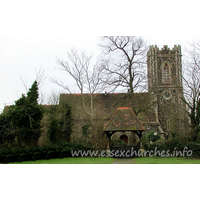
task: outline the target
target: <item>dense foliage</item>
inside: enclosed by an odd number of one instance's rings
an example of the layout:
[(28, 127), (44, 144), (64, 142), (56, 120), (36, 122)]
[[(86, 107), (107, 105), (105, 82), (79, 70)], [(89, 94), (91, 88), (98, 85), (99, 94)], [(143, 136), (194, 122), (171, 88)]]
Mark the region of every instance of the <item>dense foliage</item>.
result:
[(154, 142), (155, 142), (161, 138), (160, 135), (154, 133), (156, 132), (152, 131), (148, 133), (147, 136), (146, 136), (148, 141), (151, 142), (149, 141)]
[[(200, 157), (200, 145), (199, 143), (187, 142), (179, 142), (173, 139), (169, 139), (171, 140), (168, 140), (160, 142), (159, 141), (153, 144), (144, 144), (144, 147), (146, 151), (149, 150), (147, 151), (155, 150), (155, 147), (159, 152), (166, 151), (164, 152), (170, 151), (170, 155), (176, 156), (176, 153), (178, 153), (178, 151), (183, 152), (184, 149), (188, 151), (192, 151), (192, 157)], [(185, 155), (187, 155), (186, 153)]]
[(38, 91), (38, 86), (37, 81), (35, 81), (29, 90), (26, 96), (24, 95), (19, 99), (15, 102), (15, 105), (10, 106), (7, 112), (1, 115), (0, 118), (0, 127), (1, 125), (0, 132), (0, 140), (1, 144), (3, 143), (8, 144), (12, 146), (14, 142), (15, 143), (16, 143), (20, 146), (36, 146), (41, 133), (41, 123), (40, 123), (43, 116), (43, 111), (42, 107), (38, 104), (37, 100), (39, 96)]
[(48, 113), (48, 128), (47, 133), (49, 137), (51, 143), (56, 143), (69, 142), (71, 137), (73, 121), (72, 119), (71, 108), (72, 107), (67, 104), (62, 104), (60, 105), (50, 106)]
[[(190, 110), (190, 112), (188, 112), (188, 115), (190, 119), (191, 136), (191, 138), (193, 142), (197, 142), (198, 136), (200, 133), (200, 100), (199, 98), (197, 102), (196, 99), (192, 99), (192, 104), (188, 104), (190, 103), (186, 101), (186, 100), (182, 98), (182, 100), (186, 103)], [(199, 96), (200, 94), (200, 93), (198, 94)]]
[(90, 127), (90, 125), (88, 124), (84, 125), (82, 127), (82, 133), (85, 138), (88, 134), (88, 130)]
[(112, 140), (111, 145), (127, 145), (124, 141), (118, 138), (116, 138)]
[(80, 150), (91, 150), (91, 147), (80, 144), (72, 143), (65, 143), (61, 144), (53, 144), (41, 147), (34, 147), (9, 149), (0, 150), (0, 163), (19, 162), (23, 161), (38, 160), (48, 159), (57, 158), (71, 157), (71, 150), (77, 151)]
[(8, 121), (5, 114), (1, 114), (0, 117), (0, 145), (5, 144), (9, 144), (13, 143), (14, 139), (15, 139), (13, 126), (12, 126), (11, 122)]

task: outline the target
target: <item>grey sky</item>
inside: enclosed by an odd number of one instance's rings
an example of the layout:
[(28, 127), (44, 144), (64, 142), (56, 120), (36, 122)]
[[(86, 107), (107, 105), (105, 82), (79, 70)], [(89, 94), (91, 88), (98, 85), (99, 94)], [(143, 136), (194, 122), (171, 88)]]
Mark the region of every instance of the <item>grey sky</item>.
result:
[[(58, 66), (55, 59), (59, 58), (64, 60), (66, 57), (66, 52), (72, 47), (76, 49), (85, 50), (90, 54), (94, 54), (94, 57), (98, 55), (100, 51), (98, 46), (99, 40), (99, 36), (73, 36), (75, 37), (70, 36), (66, 37), (62, 36), (36, 37), (35, 36), (21, 37), (8, 37), (0, 36), (0, 70), (1, 68), (0, 78), (1, 82), (0, 87), (0, 109), (2, 110), (5, 104), (8, 105), (13, 104), (15, 100), (21, 97), (21, 94), (26, 92), (25, 88), (22, 83), (20, 77), (27, 82), (28, 89), (35, 79), (36, 75), (35, 70), (38, 71), (42, 67), (45, 71), (45, 76), (47, 77), (44, 84), (41, 88), (41, 92), (45, 95), (46, 99), (52, 90), (58, 91), (63, 89), (50, 82), (49, 77), (55, 77), (62, 80), (71, 85), (73, 85), (72, 80), (69, 75), (61, 71), (54, 69)], [(200, 37), (196, 36), (185, 37), (147, 36), (142, 37), (151, 45), (157, 45), (160, 47), (167, 45), (172, 48), (176, 44), (182, 45), (183, 52), (186, 45), (187, 47), (188, 42), (199, 39)]]

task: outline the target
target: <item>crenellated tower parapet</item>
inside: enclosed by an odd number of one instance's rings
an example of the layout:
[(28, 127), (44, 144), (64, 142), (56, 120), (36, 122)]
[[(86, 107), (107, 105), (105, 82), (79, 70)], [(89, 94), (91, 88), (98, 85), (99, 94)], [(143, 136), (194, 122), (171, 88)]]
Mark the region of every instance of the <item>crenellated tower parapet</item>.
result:
[(174, 87), (181, 88), (183, 87), (182, 82), (182, 63), (181, 46), (179, 45), (174, 45), (174, 48), (170, 49), (167, 45), (164, 45), (162, 49), (160, 49), (156, 46), (151, 46), (147, 54), (148, 58), (147, 63), (148, 61), (148, 81), (149, 89), (150, 93), (153, 88), (164, 87), (170, 87), (168, 86)]

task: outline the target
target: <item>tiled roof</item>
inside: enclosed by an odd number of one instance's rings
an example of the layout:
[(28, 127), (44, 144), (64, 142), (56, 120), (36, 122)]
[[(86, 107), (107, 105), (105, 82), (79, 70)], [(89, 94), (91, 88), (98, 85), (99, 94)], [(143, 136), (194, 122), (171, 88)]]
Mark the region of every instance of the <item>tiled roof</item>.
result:
[[(130, 98), (128, 93), (96, 93), (95, 96), (94, 103), (94, 107), (101, 112), (102, 112), (101, 117), (101, 119), (106, 119), (106, 118), (110, 119), (112, 115), (116, 110), (117, 108), (122, 107), (129, 106), (131, 102)], [(142, 112), (140, 112), (137, 116), (141, 123), (157, 122), (156, 121), (155, 109), (150, 108), (150, 103), (149, 93), (134, 93), (133, 99), (134, 105), (137, 108), (142, 108)], [(74, 113), (80, 113), (80, 112), (84, 113), (83, 109), (81, 112), (82, 100), (81, 93), (61, 93), (60, 96), (60, 103), (65, 102), (66, 102), (73, 107)], [(89, 110), (91, 105), (90, 104), (90, 94), (86, 93), (84, 93), (85, 101), (87, 109)], [(81, 115), (76, 115), (78, 116), (74, 116), (74, 119), (79, 119)]]
[(122, 107), (117, 109), (109, 122), (106, 126), (104, 130), (105, 131), (140, 131), (144, 131), (145, 129), (139, 121), (134, 113), (131, 108), (127, 107)]

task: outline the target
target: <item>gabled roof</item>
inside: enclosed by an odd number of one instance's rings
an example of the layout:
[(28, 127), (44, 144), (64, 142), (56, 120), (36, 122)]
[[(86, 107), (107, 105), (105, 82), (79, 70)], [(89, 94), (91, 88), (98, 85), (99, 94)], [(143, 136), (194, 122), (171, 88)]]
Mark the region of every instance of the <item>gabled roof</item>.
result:
[(144, 131), (145, 129), (139, 121), (134, 113), (131, 108), (127, 107), (122, 107), (117, 109), (109, 122), (106, 126), (104, 130), (105, 131)]
[[(120, 107), (125, 107), (129, 105), (134, 101), (134, 105), (137, 110), (142, 108), (142, 110), (137, 116), (138, 120), (142, 123), (148, 123), (157, 122), (156, 117), (155, 110), (151, 108), (150, 96), (149, 93), (134, 93), (132, 102), (130, 98), (129, 93), (95, 93), (97, 94), (92, 94), (95, 96), (94, 101), (94, 106), (99, 115), (100, 112), (99, 119), (106, 120), (110, 119), (113, 114), (114, 112), (115, 114), (116, 109)], [(85, 99), (86, 107), (89, 111), (91, 106), (90, 103), (91, 97), (90, 99), (90, 94), (78, 94), (61, 93), (60, 96), (60, 103), (65, 102), (72, 106), (73, 114), (74, 119), (80, 119), (80, 113), (83, 113), (83, 118), (85, 117), (84, 115), (84, 111), (82, 108), (82, 95), (86, 98)]]

